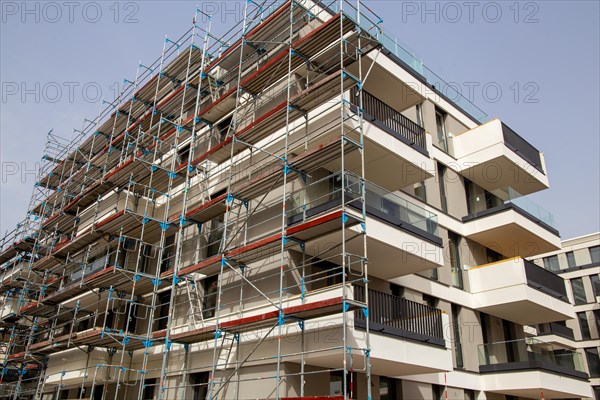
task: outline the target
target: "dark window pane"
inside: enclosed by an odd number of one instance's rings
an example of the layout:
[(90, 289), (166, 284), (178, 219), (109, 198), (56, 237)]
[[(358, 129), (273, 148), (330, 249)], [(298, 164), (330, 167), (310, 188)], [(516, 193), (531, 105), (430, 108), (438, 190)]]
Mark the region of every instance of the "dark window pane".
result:
[(577, 266), (573, 252), (567, 252), (566, 255), (569, 269)]
[(600, 263), (600, 246), (595, 246), (589, 248), (591, 260), (592, 260), (592, 263)]
[(589, 325), (586, 314), (585, 312), (578, 312), (577, 315), (581, 331), (582, 340), (589, 340), (591, 339), (591, 335)]
[(440, 194), (441, 208), (444, 212), (448, 211), (447, 205), (446, 190), (445, 184), (446, 174), (446, 167), (440, 163), (437, 164), (438, 176), (438, 182)]
[(576, 305), (585, 304), (587, 303), (587, 299), (586, 297), (585, 290), (582, 278), (573, 278), (575, 279), (571, 279), (571, 285), (573, 293), (574, 299)]
[(546, 269), (554, 272), (559, 270), (560, 268), (558, 258), (556, 255), (552, 255), (554, 256), (545, 257), (543, 258), (544, 268)]
[(600, 275), (591, 275), (590, 277), (592, 285), (594, 296), (600, 296)]
[(587, 361), (590, 375), (590, 378), (595, 378), (600, 377), (600, 360), (598, 350), (597, 348), (586, 348), (585, 351)]
[(380, 400), (397, 400), (398, 398), (396, 391), (396, 379), (392, 378), (385, 377), (381, 376), (380, 379), (380, 383), (379, 390)]
[(440, 385), (434, 384), (432, 384), (432, 389), (433, 399), (436, 400), (444, 400), (445, 398), (445, 394), (444, 387)]
[(452, 322), (454, 341), (454, 349), (455, 353), (456, 365), (459, 369), (463, 367), (463, 356), (461, 339), (460, 330), (460, 324), (459, 317), (460, 307), (453, 303), (451, 308), (452, 314)]
[(452, 282), (453, 286), (462, 289), (464, 288), (463, 281), (462, 270), (460, 256), (460, 236), (452, 232), (448, 232), (449, 236), (449, 249), (451, 266)]

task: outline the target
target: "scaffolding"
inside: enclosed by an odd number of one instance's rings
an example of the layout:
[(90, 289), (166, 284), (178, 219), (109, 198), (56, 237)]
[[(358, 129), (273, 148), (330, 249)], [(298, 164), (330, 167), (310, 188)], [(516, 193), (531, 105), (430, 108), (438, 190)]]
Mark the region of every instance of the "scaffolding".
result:
[[(366, 317), (365, 342), (360, 347), (348, 339), (355, 311), (368, 316), (368, 279), (366, 233), (366, 191), (362, 109), (363, 87), (381, 45), (382, 20), (358, 0), (308, 1), (246, 0), (241, 21), (220, 37), (212, 33), (212, 16), (197, 8), (190, 29), (177, 39), (165, 38), (160, 57), (148, 66), (139, 62), (134, 80), (125, 79), (121, 94), (112, 102), (104, 101), (97, 118), (89, 120), (66, 141), (50, 131), (26, 219), (2, 240), (0, 259), (2, 267), (0, 330), (3, 362), (0, 398), (21, 398), (111, 398), (246, 398), (241, 389), (252, 380), (273, 386), (266, 398), (290, 398), (289, 387), (294, 386), (293, 398), (308, 398), (307, 379), (334, 372), (340, 376), (339, 398), (353, 398), (355, 373), (364, 374), (369, 398), (371, 389), (369, 331)], [(309, 341), (324, 331), (333, 332), (335, 343)], [(271, 365), (263, 374), (248, 375), (244, 368)]]

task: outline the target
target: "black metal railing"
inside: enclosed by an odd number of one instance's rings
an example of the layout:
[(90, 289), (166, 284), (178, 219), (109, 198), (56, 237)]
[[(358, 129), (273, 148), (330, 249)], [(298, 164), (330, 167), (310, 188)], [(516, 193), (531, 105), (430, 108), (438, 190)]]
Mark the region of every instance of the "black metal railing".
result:
[[(368, 314), (370, 331), (434, 344), (441, 346), (445, 346), (443, 331), (442, 313), (439, 309), (405, 299), (400, 297), (369, 289), (369, 309)], [(355, 315), (355, 327), (364, 329), (366, 325), (366, 317), (363, 310), (356, 310)], [(354, 286), (354, 300), (365, 301), (365, 289), (361, 286)]]
[(533, 263), (527, 260), (523, 260), (528, 285), (555, 297), (563, 301), (568, 302), (565, 283), (564, 279), (560, 276)]
[(543, 335), (552, 335), (552, 334), (556, 335), (573, 340), (574, 340), (574, 333), (572, 329), (562, 324), (554, 322), (539, 324), (538, 327), (538, 335), (542, 336)]
[[(421, 151), (426, 152), (426, 148), (425, 129), (409, 119), (373, 95), (363, 90), (363, 111), (366, 119), (370, 119), (389, 133), (394, 133), (397, 138), (412, 146), (417, 146)], [(357, 88), (352, 88), (350, 95), (350, 100), (353, 105), (358, 106)]]
[(538, 150), (504, 123), (502, 123), (503, 136), (505, 145), (527, 161), (539, 171), (545, 174), (542, 165), (540, 153)]

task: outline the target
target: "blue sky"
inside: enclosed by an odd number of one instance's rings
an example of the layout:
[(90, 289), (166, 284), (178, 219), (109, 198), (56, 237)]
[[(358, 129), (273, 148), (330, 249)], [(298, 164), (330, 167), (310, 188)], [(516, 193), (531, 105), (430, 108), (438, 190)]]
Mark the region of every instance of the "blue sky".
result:
[[(386, 34), (397, 37), (416, 52), (430, 68), (445, 79), (454, 83), (491, 117), (499, 117), (545, 154), (551, 188), (529, 197), (554, 214), (562, 238), (568, 238), (600, 230), (599, 194), (600, 82), (600, 1), (554, 1), (438, 2), (378, 0), (365, 3), (383, 18)], [(176, 38), (190, 27), (197, 2), (182, 1), (88, 2), (26, 2), (1, 0), (0, 5), (0, 81), (2, 85), (0, 104), (0, 153), (2, 169), (0, 196), (0, 233), (11, 229), (25, 214), (34, 181), (31, 171), (41, 155), (45, 133), (50, 129), (64, 137), (71, 137), (73, 130), (81, 128), (84, 118), (93, 119), (99, 110), (101, 97), (111, 100), (124, 78), (133, 80), (138, 62), (150, 63), (160, 55), (165, 35)], [(217, 12), (215, 31), (222, 30), (238, 18), (240, 5), (232, 1), (203, 1), (200, 6)]]

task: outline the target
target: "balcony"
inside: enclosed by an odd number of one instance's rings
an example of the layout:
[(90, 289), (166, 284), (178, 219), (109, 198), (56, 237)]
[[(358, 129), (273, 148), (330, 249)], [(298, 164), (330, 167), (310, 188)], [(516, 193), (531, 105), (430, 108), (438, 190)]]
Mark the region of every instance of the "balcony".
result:
[[(369, 325), (371, 333), (376, 333), (433, 344), (438, 346), (445, 347), (445, 342), (443, 331), (442, 310), (431, 307), (393, 295), (369, 289)], [(356, 310), (354, 324), (356, 328), (366, 329), (366, 318), (362, 310)], [(355, 286), (354, 291), (355, 300), (365, 302), (365, 287)]]
[(462, 219), (465, 224), (465, 236), (508, 257), (520, 256), (528, 257), (560, 249), (560, 236), (555, 224), (553, 215), (526, 197), (522, 196), (511, 187), (495, 190), (493, 194), (488, 192), (469, 198), (468, 203), (469, 214)]
[(549, 186), (543, 154), (506, 125), (499, 120), (496, 119), (456, 136), (453, 139), (453, 151), (461, 174), (490, 192), (503, 187), (512, 187), (522, 194), (528, 194), (545, 189)]
[[(365, 177), (388, 190), (395, 190), (424, 180), (433, 176), (434, 164), (427, 151), (427, 137), (425, 129), (405, 116), (395, 108), (369, 92), (363, 90), (363, 102), (362, 107), (364, 124), (363, 128), (365, 148)], [(349, 94), (351, 111), (356, 111), (359, 106), (358, 102), (357, 89), (352, 89)], [(359, 158), (357, 154), (350, 157), (347, 166), (354, 171), (359, 172)], [(359, 122), (355, 119), (346, 121), (352, 130), (356, 130)], [(408, 104), (397, 104), (404, 109)], [(391, 175), (389, 171), (396, 171)]]
[(474, 297), (475, 309), (523, 325), (537, 324), (575, 318), (574, 311), (569, 303), (563, 278), (532, 263), (521, 258), (514, 258), (472, 268), (468, 272), (470, 290)]
[(478, 351), (484, 391), (529, 398), (571, 398), (592, 397), (591, 390), (581, 355), (575, 351), (562, 346), (547, 343), (534, 339), (529, 338), (517, 340), (484, 344), (479, 346)]
[(571, 340), (575, 340), (573, 330), (564, 325), (554, 322), (546, 323), (538, 325), (537, 332), (538, 336), (558, 336), (567, 339)]
[[(438, 224), (436, 215), (370, 182), (364, 182), (366, 200), (365, 209), (367, 220), (367, 246), (369, 262), (369, 274), (385, 279), (401, 276), (443, 266), (442, 241), (438, 234)], [(338, 172), (311, 183), (300, 190), (292, 194), (287, 206), (288, 212), (288, 224), (292, 225), (333, 208), (341, 206), (342, 190), (342, 174)], [(361, 179), (351, 174), (343, 174), (345, 193), (344, 200), (349, 207), (362, 213), (362, 206), (359, 202), (361, 187)], [(320, 257), (323, 244), (343, 243), (340, 231), (324, 236), (314, 243), (306, 245), (308, 253)], [(350, 229), (345, 236), (356, 238), (347, 241), (346, 251), (355, 254), (361, 254), (362, 240), (359, 234), (363, 228), (357, 226)]]
[[(372, 358), (372, 368), (382, 374), (391, 367), (399, 375), (444, 371), (451, 368), (452, 358), (444, 337), (444, 328), (447, 324), (447, 318), (440, 309), (434, 308), (393, 295), (369, 289), (369, 311), (368, 316), (371, 342), (373, 351)], [(354, 316), (354, 327), (361, 331), (366, 330), (366, 317), (362, 310), (356, 310)], [(364, 287), (354, 285), (354, 300), (365, 301), (365, 292)], [(358, 338), (362, 337), (362, 333), (355, 331), (354, 335)], [(391, 361), (397, 365), (391, 366)]]

